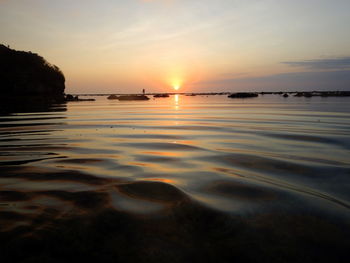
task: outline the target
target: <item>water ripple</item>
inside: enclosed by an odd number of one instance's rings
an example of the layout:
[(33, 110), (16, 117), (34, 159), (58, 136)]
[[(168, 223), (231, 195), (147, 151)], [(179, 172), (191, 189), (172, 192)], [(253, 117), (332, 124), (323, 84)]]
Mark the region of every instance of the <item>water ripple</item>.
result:
[[(96, 229), (108, 228), (113, 234), (122, 231), (109, 223), (122, 221), (128, 234), (135, 235), (129, 225), (138, 225), (140, 233), (151, 235), (156, 232), (163, 237), (180, 235), (183, 240), (209, 232), (211, 240), (241, 237), (235, 244), (240, 244), (248, 234), (240, 235), (238, 229), (254, 229), (259, 232), (260, 221), (268, 230), (269, 222), (274, 222), (274, 228), (280, 222), (287, 222), (284, 231), (290, 233), (291, 223), (285, 218), (291, 218), (303, 225), (319, 217), (328, 224), (328, 220), (350, 220), (350, 104), (344, 101), (331, 111), (322, 100), (304, 103), (292, 98), (285, 105), (278, 98), (272, 99), (267, 96), (253, 100), (232, 100), (222, 97), (207, 98), (178, 96), (178, 101), (169, 99), (144, 102), (110, 102), (104, 98), (98, 98), (96, 102), (68, 103), (66, 111), (37, 113), (33, 114), (19, 113), (0, 117), (0, 223), (4, 226), (0, 232), (11, 233), (30, 225), (29, 231), (34, 236), (44, 229), (51, 229), (52, 219), (64, 229), (76, 218), (80, 221), (96, 222)], [(229, 233), (224, 237), (218, 232), (209, 230), (212, 224), (221, 231)], [(315, 223), (314, 228), (324, 231), (326, 225), (322, 223)], [(167, 245), (181, 243), (176, 238)], [(260, 240), (253, 233), (250, 240)], [(181, 229), (175, 234), (174, 229)]]

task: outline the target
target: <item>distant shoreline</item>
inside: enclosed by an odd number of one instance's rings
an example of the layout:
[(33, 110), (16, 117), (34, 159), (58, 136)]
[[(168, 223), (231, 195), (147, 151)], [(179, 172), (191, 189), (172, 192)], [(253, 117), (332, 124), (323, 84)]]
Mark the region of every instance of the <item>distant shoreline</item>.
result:
[[(244, 91), (226, 92), (228, 91), (222, 92), (197, 92), (199, 93), (193, 92), (157, 92), (145, 93), (145, 95), (155, 95), (159, 94), (178, 95), (192, 95), (190, 94), (199, 95), (203, 95), (207, 96), (212, 95), (229, 95), (235, 93), (254, 93), (262, 95), (270, 95), (293, 94), (310, 94), (313, 96), (320, 96), (324, 95), (331, 96), (350, 96), (350, 90), (348, 91), (289, 91), (267, 92), (261, 91), (263, 92)], [(75, 96), (108, 96), (112, 94), (117, 95), (137, 95), (142, 93), (69, 93)]]

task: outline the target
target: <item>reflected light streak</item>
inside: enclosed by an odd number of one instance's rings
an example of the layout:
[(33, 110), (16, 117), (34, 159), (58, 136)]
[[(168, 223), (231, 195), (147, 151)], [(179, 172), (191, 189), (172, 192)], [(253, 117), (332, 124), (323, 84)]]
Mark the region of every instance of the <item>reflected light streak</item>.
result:
[(175, 94), (174, 97), (175, 110), (178, 110), (179, 108), (179, 94)]

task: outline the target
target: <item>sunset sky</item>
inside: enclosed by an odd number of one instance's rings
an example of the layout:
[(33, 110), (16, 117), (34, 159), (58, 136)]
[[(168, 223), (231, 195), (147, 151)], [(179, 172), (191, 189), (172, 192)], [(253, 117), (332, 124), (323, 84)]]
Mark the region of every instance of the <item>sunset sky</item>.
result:
[(172, 92), (174, 86), (179, 86), (182, 92), (237, 91), (320, 90), (350, 90), (350, 0), (296, 0), (292, 1), (282, 0), (149, 0), (62, 0), (58, 1), (40, 0), (0, 0), (0, 43), (7, 45), (14, 49), (30, 51), (40, 54), (50, 62), (60, 67), (66, 77), (66, 93), (124, 93), (139, 92), (144, 88), (149, 92)]

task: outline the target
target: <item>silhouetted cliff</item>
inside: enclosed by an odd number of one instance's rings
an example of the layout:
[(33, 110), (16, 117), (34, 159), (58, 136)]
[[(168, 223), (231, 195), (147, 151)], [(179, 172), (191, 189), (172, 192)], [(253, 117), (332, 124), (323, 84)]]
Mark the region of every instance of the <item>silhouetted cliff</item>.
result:
[(65, 78), (60, 69), (56, 66), (49, 63), (42, 57), (34, 53), (22, 51), (17, 51), (0, 44), (0, 97), (3, 103), (44, 103), (63, 102), (64, 100)]

